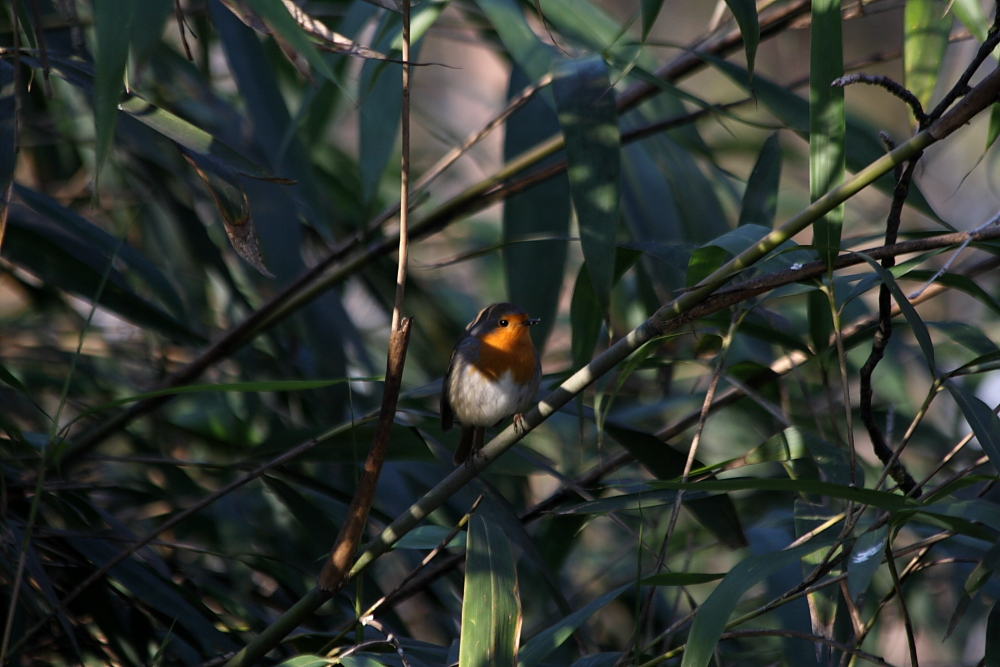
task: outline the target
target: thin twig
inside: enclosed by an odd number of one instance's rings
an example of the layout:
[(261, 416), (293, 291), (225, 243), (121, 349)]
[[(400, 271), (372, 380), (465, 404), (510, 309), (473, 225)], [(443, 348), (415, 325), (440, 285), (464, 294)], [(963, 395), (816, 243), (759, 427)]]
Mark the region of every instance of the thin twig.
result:
[[(892, 297), (888, 285), (882, 284), (879, 289), (878, 301), (879, 311), (879, 325), (874, 335), (870, 353), (860, 372), (860, 415), (869, 435), (875, 453), (896, 482), (907, 494), (915, 489), (915, 481), (888, 445), (874, 417), (872, 376), (876, 367), (882, 359), (892, 333)], [(915, 158), (908, 163), (897, 179), (889, 214), (886, 221), (885, 246), (896, 244), (902, 211), (917, 162)], [(895, 265), (895, 256), (888, 256), (881, 259), (881, 266), (887, 270)]]
[(966, 94), (968, 85), (975, 73), (1000, 43), (1000, 12), (997, 12), (994, 18), (994, 22), (990, 29), (986, 39), (980, 46), (976, 55), (956, 83), (933, 110), (928, 115), (928, 122), (933, 123), (942, 117), (955, 100)]
[(186, 57), (191, 62), (195, 62), (187, 38), (187, 33), (190, 29), (187, 24), (183, 11), (180, 4), (181, 0), (174, 0), (174, 4), (175, 18), (178, 28)]

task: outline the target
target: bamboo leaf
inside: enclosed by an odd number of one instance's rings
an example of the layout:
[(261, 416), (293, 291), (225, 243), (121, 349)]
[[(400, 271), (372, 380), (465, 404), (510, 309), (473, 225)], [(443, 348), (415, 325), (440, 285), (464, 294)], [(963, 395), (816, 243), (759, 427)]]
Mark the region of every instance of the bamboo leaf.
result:
[(96, 133), (97, 165), (102, 165), (110, 148), (120, 99), (124, 88), (123, 80), (129, 51), (130, 30), (135, 0), (94, 0), (94, 22), (97, 51), (95, 61), (93, 99)]
[[(519, 305), (541, 322), (531, 328), (532, 339), (540, 353), (544, 350), (544, 344), (555, 323), (563, 281), (567, 246), (565, 239), (568, 235), (572, 208), (569, 178), (563, 173), (535, 187), (505, 199), (503, 215), (503, 239), (506, 244), (503, 254), (508, 297), (510, 301)], [(537, 95), (507, 120), (504, 142), (504, 158), (508, 161), (559, 131), (558, 118), (541, 96)], [(519, 67), (513, 67), (510, 80), (509, 95), (517, 94), (530, 81)], [(539, 241), (531, 243), (511, 243), (530, 236), (553, 237), (552, 241)], [(540, 164), (540, 168), (559, 157), (555, 156)]]
[(293, 185), (295, 181), (275, 176), (256, 162), (246, 157), (208, 132), (170, 112), (154, 105), (137, 95), (131, 95), (119, 105), (122, 111), (185, 149), (187, 153), (212, 162), (220, 168), (228, 169), (238, 174), (265, 181)]
[(641, 39), (645, 41), (660, 12), (661, 8), (663, 4), (663, 0), (642, 0), (641, 5), (641, 14), (642, 26)]
[(634, 584), (630, 582), (598, 597), (583, 607), (543, 630), (530, 639), (523, 647), (518, 656), (517, 667), (536, 667), (569, 638), (575, 630), (597, 611), (629, 589), (634, 588)]
[(743, 199), (738, 225), (755, 224), (768, 228), (773, 227), (776, 213), (782, 161), (778, 132), (774, 132), (764, 143), (748, 180)]
[(510, 56), (524, 71), (530, 80), (537, 80), (549, 73), (555, 58), (554, 50), (540, 40), (528, 24), (521, 9), (514, 0), (476, 0), (476, 3), (490, 22)]
[(306, 59), (311, 67), (318, 71), (327, 79), (334, 81), (336, 77), (326, 61), (297, 22), (292, 16), (283, 2), (272, 0), (244, 0), (253, 10), (268, 26), (276, 37), (280, 37), (297, 55)]
[(855, 600), (867, 589), (874, 575), (881, 565), (888, 533), (888, 527), (884, 526), (873, 531), (863, 533), (856, 541), (852, 549), (848, 562), (848, 586), (851, 597)]
[(862, 254), (862, 258), (874, 269), (880, 280), (888, 288), (910, 327), (923, 353), (931, 375), (936, 377), (937, 373), (934, 352), (934, 347), (926, 327), (907, 297), (902, 292), (891, 273), (869, 257)]
[(748, 590), (767, 577), (821, 549), (827, 547), (830, 543), (810, 543), (792, 549), (750, 557), (742, 561), (733, 568), (699, 608), (691, 628), (682, 661), (682, 667), (706, 667), (714, 654), (717, 643), (737, 603)]
[(470, 518), (466, 552), (466, 571), (462, 610), (459, 667), (512, 667), (516, 662), (522, 621), (514, 556), (510, 543), (503, 531), (477, 514)]
[(560, 124), (565, 138), (570, 188), (580, 230), (581, 244), (594, 294), (603, 315), (609, 312), (611, 290), (614, 281), (615, 249), (619, 215), (620, 179), (620, 137), (613, 92), (603, 60), (598, 56), (590, 56), (579, 60), (562, 63), (556, 69), (553, 86)]
[(953, 19), (947, 11), (949, 5), (941, 0), (907, 0), (904, 15), (904, 86), (917, 97), (924, 109), (928, 109), (944, 58)]
[(951, 382), (945, 384), (961, 410), (980, 445), (995, 467), (1000, 467), (1000, 419), (993, 410), (977, 397), (964, 391)]
[(748, 76), (752, 79), (754, 70), (755, 57), (760, 37), (760, 31), (755, 0), (726, 0), (727, 5), (735, 18), (742, 36), (747, 63)]
[[(810, 198), (815, 201), (843, 182), (845, 170), (845, 135), (846, 129), (843, 88), (830, 86), (832, 82), (843, 75), (843, 68), (840, 0), (816, 0), (812, 5), (810, 75), (809, 139), (810, 151)], [(813, 243), (831, 271), (839, 251), (844, 208), (842, 204), (813, 224)]]

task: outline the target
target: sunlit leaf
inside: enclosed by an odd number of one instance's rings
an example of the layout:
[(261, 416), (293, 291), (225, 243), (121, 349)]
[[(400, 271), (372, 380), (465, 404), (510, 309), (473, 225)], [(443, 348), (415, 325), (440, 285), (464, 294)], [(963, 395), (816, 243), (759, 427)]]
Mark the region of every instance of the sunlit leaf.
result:
[[(831, 82), (843, 75), (841, 24), (841, 4), (839, 0), (820, 0), (812, 4), (810, 76), (809, 138), (810, 152), (810, 194), (813, 202), (843, 182), (846, 156), (844, 93), (843, 88), (831, 86)], [(844, 208), (841, 204), (813, 224), (813, 243), (830, 269), (839, 252)]]
[(907, 0), (904, 15), (904, 86), (917, 97), (924, 109), (928, 110), (944, 57), (953, 20), (952, 16), (946, 12), (949, 4), (941, 0)]
[(522, 619), (514, 557), (510, 543), (503, 531), (479, 515), (474, 513), (469, 522), (466, 552), (465, 587), (463, 596), (459, 667), (480, 667), (486, 665), (502, 667), (514, 664), (518, 651)]
[(875, 530), (863, 533), (855, 542), (848, 561), (848, 585), (851, 597), (855, 600), (867, 589), (874, 575), (880, 566), (884, 555), (888, 532), (888, 527), (884, 526)]

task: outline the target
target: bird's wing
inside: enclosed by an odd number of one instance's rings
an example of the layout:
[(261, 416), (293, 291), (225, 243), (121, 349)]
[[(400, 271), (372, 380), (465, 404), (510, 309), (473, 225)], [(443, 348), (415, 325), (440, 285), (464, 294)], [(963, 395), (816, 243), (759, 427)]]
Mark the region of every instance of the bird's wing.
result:
[(451, 375), (456, 365), (460, 363), (459, 354), (460, 348), (475, 342), (475, 339), (465, 333), (456, 344), (452, 352), (447, 370), (443, 379), (440, 404), (441, 424), (443, 432), (449, 431), (454, 426), (454, 412), (451, 405), (449, 396), (450, 380)]

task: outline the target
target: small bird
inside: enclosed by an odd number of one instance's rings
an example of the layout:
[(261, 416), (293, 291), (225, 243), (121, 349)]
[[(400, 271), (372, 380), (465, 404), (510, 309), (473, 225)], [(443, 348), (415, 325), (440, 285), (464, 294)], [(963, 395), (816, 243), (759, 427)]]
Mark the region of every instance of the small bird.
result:
[(541, 368), (539, 356), (531, 340), (529, 327), (540, 320), (530, 318), (522, 308), (510, 303), (497, 303), (484, 308), (468, 326), (454, 348), (444, 379), (441, 398), (441, 415), (442, 431), (450, 431), (456, 419), (462, 424), (461, 438), (453, 459), (455, 465), (465, 462), (473, 451), (477, 452), (484, 444), (485, 428), (513, 415), (515, 428), (522, 427), (522, 414), (531, 404), (537, 393), (541, 378)]

